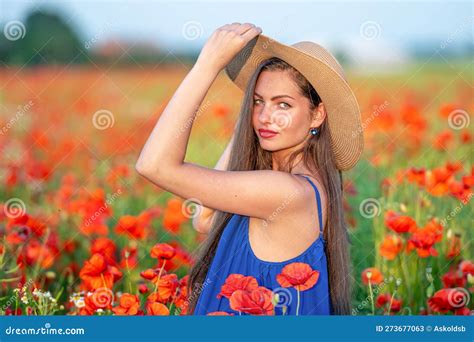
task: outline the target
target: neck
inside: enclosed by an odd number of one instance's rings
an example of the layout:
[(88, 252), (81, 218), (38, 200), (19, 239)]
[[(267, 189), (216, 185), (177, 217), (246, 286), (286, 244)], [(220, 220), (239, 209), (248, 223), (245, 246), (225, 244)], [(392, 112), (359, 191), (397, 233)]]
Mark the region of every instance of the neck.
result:
[[(277, 171), (282, 171), (288, 160), (290, 155), (294, 151), (285, 150), (280, 151), (272, 153), (272, 170)], [(302, 152), (294, 160), (292, 169), (291, 173), (307, 173), (307, 169), (305, 167), (302, 162)]]

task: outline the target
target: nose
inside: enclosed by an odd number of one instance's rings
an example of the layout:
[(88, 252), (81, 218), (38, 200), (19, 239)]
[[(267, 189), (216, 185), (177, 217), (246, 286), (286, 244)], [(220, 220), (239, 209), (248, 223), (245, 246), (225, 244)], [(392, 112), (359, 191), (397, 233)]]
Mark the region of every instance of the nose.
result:
[(272, 110), (265, 105), (266, 106), (262, 106), (262, 108), (258, 114), (258, 119), (261, 124), (271, 124), (272, 122)]

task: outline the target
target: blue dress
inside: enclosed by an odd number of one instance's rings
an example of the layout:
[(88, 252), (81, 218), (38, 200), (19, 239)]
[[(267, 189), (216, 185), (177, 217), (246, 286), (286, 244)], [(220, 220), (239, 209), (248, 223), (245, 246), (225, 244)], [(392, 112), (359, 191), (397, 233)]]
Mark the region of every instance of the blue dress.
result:
[(305, 263), (320, 273), (316, 284), (311, 288), (299, 293), (299, 299), (298, 315), (331, 315), (332, 311), (328, 285), (328, 276), (326, 252), (325, 253), (326, 242), (323, 237), (322, 206), (319, 191), (310, 178), (303, 175), (310, 183), (315, 190), (320, 230), (319, 237), (302, 253), (298, 256), (282, 262), (273, 262), (260, 260), (252, 251), (249, 240), (249, 217), (236, 214), (232, 215), (220, 238), (216, 252), (209, 269), (194, 311), (194, 315), (206, 315), (211, 312), (222, 311), (236, 315), (240, 313), (231, 309), (229, 299), (225, 297), (218, 298), (217, 295), (221, 292), (221, 288), (229, 274), (240, 274), (256, 278), (259, 286), (263, 286), (275, 293), (278, 293), (279, 300), (275, 305), (275, 315), (296, 315), (297, 305), (297, 291), (292, 287), (283, 288), (277, 281), (277, 276), (287, 264), (298, 262)]

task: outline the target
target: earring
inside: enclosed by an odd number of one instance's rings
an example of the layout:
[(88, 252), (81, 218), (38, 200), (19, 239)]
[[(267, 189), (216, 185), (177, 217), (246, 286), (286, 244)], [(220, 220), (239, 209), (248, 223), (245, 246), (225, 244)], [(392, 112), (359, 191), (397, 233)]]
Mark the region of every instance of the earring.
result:
[(319, 131), (318, 128), (311, 128), (310, 132), (314, 137), (318, 132)]

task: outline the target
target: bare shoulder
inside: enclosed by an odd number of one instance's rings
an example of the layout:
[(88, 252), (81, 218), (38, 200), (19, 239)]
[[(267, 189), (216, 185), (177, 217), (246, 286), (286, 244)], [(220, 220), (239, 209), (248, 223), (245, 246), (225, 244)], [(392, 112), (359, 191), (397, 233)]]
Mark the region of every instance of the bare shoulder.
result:
[[(305, 196), (306, 200), (305, 211), (307, 213), (311, 213), (312, 215), (308, 216), (312, 219), (317, 218), (317, 207), (316, 194), (315, 190), (308, 180), (301, 176), (295, 176), (302, 183), (305, 188)], [(304, 174), (304, 176), (308, 177), (312, 182), (320, 195), (323, 226), (327, 219), (328, 195), (324, 185), (323, 185), (322, 181), (313, 175), (309, 174)], [(316, 219), (318, 228), (319, 228), (319, 221)]]

